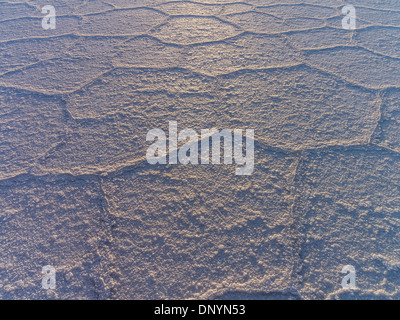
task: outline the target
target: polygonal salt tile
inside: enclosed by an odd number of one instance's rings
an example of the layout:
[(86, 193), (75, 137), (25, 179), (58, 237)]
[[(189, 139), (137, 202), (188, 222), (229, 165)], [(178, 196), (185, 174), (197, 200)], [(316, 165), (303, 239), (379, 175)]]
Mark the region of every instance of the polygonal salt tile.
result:
[(0, 73), (18, 69), (35, 64), (42, 61), (45, 61), (61, 57), (67, 53), (74, 44), (77, 38), (61, 36), (63, 37), (46, 38), (42, 39), (29, 39), (3, 43), (0, 44)]
[(245, 13), (233, 14), (227, 16), (227, 19), (231, 22), (236, 24), (244, 30), (252, 32), (275, 33), (282, 32), (283, 24), (284, 20), (265, 13), (255, 12), (249, 12)]
[(42, 156), (38, 159), (37, 170), (41, 172), (64, 172), (76, 175), (83, 174), (98, 174), (102, 172), (114, 171), (122, 167), (134, 164), (138, 162), (140, 158), (145, 156), (145, 150), (142, 146), (146, 141), (145, 125), (145, 121), (138, 119), (133, 115), (130, 117), (125, 114), (120, 113), (113, 117), (99, 119), (91, 119), (75, 121), (69, 121), (68, 126), (63, 143), (54, 148), (49, 150)]
[(227, 165), (195, 166), (191, 165), (155, 166), (146, 165), (105, 177), (103, 187), (109, 201), (109, 208), (116, 222), (112, 233), (114, 241), (112, 249), (118, 262), (121, 278), (114, 298), (123, 299), (129, 297), (137, 299), (166, 299), (212, 298), (233, 291), (291, 292), (292, 282), (291, 276), (296, 258), (293, 254), (293, 238), (291, 234), (290, 193), (289, 183), (293, 178), (296, 160), (282, 153), (256, 147), (256, 169), (251, 177), (235, 176), (235, 166)]
[(43, 155), (48, 150), (61, 143), (62, 143), (65, 130), (64, 124), (63, 103), (61, 99), (49, 96), (11, 89), (5, 88), (0, 88), (0, 103), (1, 107), (0, 116), (0, 179), (4, 179), (25, 173), (35, 167), (37, 159)]
[(265, 7), (258, 7), (256, 11), (267, 13), (283, 19), (298, 18), (310, 18), (321, 19), (328, 18), (336, 14), (337, 12), (336, 8), (326, 7), (318, 5), (301, 4), (293, 5), (286, 5), (276, 5)]
[(379, 102), (374, 91), (348, 84), (330, 75), (305, 66), (289, 67), (260, 71), (244, 70), (220, 77), (220, 90), (227, 114), (241, 124), (256, 129), (258, 133), (258, 139), (272, 146), (297, 150), (320, 147), (328, 145), (347, 145), (365, 143), (369, 141), (379, 118)]
[(187, 58), (185, 62), (187, 68), (211, 75), (223, 74), (246, 68), (255, 69), (282, 66), (290, 66), (300, 62), (299, 54), (297, 53), (288, 46), (286, 40), (278, 36), (257, 35), (246, 34), (230, 39), (223, 43), (213, 43), (192, 47), (188, 52)]
[(316, 30), (296, 31), (285, 35), (289, 38), (290, 43), (295, 47), (300, 49), (315, 48), (323, 48), (341, 45), (344, 46), (352, 43), (352, 38), (353, 34), (347, 30), (342, 29), (338, 29), (326, 27), (327, 28), (314, 29)]
[(213, 5), (206, 5), (197, 3), (185, 2), (165, 2), (156, 7), (156, 8), (170, 15), (197, 15), (202, 16), (200, 15), (209, 16), (216, 15), (222, 11), (222, 7)]
[(66, 52), (65, 51), (65, 56), (76, 59), (84, 60), (89, 59), (95, 63), (99, 65), (106, 66), (112, 66), (113, 57), (120, 53), (119, 46), (127, 41), (127, 37), (123, 37), (111, 36), (103, 37), (81, 36), (83, 37), (78, 37), (73, 46)]
[(79, 29), (79, 33), (85, 35), (130, 35), (143, 34), (159, 24), (167, 17), (155, 10), (144, 8), (139, 8), (137, 9), (130, 9), (110, 11), (103, 13), (87, 15), (83, 18), (83, 22)]
[(171, 43), (184, 44), (190, 44), (222, 40), (237, 34), (241, 31), (232, 25), (216, 18), (202, 17), (183, 16), (181, 17), (175, 17), (169, 20), (164, 24), (156, 28), (150, 33), (153, 35), (164, 41)]
[(56, 94), (69, 92), (78, 89), (86, 83), (99, 76), (112, 67), (107, 63), (103, 64), (101, 61), (97, 61), (87, 58), (79, 57), (77, 58), (58, 58), (47, 61), (40, 62), (36, 64), (10, 72), (0, 76), (0, 83), (5, 85), (42, 92), (48, 94)]
[(361, 7), (356, 7), (357, 18), (364, 21), (368, 22), (374, 25), (381, 26), (400, 26), (400, 12), (392, 10), (378, 10), (369, 8)]
[[(35, 0), (34, 4), (38, 9), (39, 12), (41, 12), (41, 8), (47, 5), (53, 5), (55, 9), (57, 15), (70, 15), (75, 14), (79, 15), (91, 12), (96, 12), (105, 10), (110, 8), (110, 5), (105, 4), (102, 0), (91, 1), (73, 0), (58, 0), (53, 2), (45, 0)], [(89, 9), (92, 8), (92, 10)]]
[(392, 149), (400, 153), (400, 115), (398, 106), (400, 97), (400, 92), (397, 88), (396, 90), (391, 90), (385, 93), (382, 98), (381, 117), (375, 136), (375, 143)]
[[(102, 197), (99, 177), (74, 177), (66, 175), (49, 176), (38, 178), (27, 174), (16, 178), (0, 181), (0, 205), (2, 209), (0, 215), (1, 224), (0, 235), (1, 250), (0, 255), (0, 298), (5, 299), (103, 299), (110, 297), (110, 283), (108, 275), (112, 270), (106, 244), (110, 241), (108, 232), (109, 228), (108, 224), (109, 218), (103, 208), (105, 201)], [(42, 288), (42, 268), (49, 265), (54, 266), (56, 273), (56, 288), (49, 290)]]
[(365, 7), (378, 9), (391, 10), (400, 10), (400, 3), (396, 0), (352, 0), (352, 5), (361, 7)]
[[(208, 96), (212, 96), (216, 94), (216, 79), (181, 69), (172, 69), (162, 70), (147, 68), (139, 69), (120, 68), (105, 74), (100, 78), (79, 90), (69, 95), (67, 106), (73, 117), (78, 119), (83, 118), (101, 118), (122, 111), (127, 107), (132, 111), (135, 107), (137, 112), (142, 111), (149, 116), (156, 114), (155, 106), (146, 111), (153, 104), (146, 101), (153, 99), (158, 105), (161, 111), (168, 105), (168, 110), (173, 111), (169, 105), (168, 99), (171, 99), (171, 104), (179, 95), (186, 94), (195, 94)], [(160, 100), (157, 99), (162, 96)]]
[(108, 3), (96, 1), (91, 1), (87, 2), (80, 2), (80, 4), (75, 6), (73, 6), (74, 10), (74, 13), (80, 15), (94, 13), (101, 12), (114, 9), (114, 6)]
[(196, 2), (204, 4), (219, 5), (228, 5), (232, 3), (232, 1), (230, 0), (198, 0), (200, 1), (196, 1)]
[(220, 15), (221, 14), (225, 15), (237, 13), (241, 13), (252, 10), (252, 6), (246, 3), (226, 3), (221, 9)]
[(33, 6), (27, 3), (15, 3), (4, 2), (0, 3), (0, 21), (3, 20), (8, 20), (31, 16), (36, 13), (37, 13), (37, 9)]
[(395, 28), (377, 27), (370, 27), (372, 28), (363, 29), (356, 32), (355, 37), (357, 43), (364, 47), (376, 52), (393, 57), (400, 58), (400, 30)]
[(324, 50), (312, 50), (305, 52), (307, 62), (312, 66), (325, 70), (333, 74), (343, 77), (361, 85), (372, 88), (381, 88), (397, 86), (400, 81), (400, 72), (396, 72), (400, 69), (400, 60), (391, 58), (370, 52), (361, 48), (343, 47), (337, 47)]
[(41, 171), (70, 172), (74, 174), (108, 172), (117, 170), (125, 166), (134, 165), (145, 158), (148, 145), (146, 138), (147, 133), (154, 128), (167, 128), (170, 120), (178, 121), (183, 128), (207, 128), (220, 127), (228, 123), (224, 108), (219, 108), (220, 103), (215, 91), (216, 82), (214, 78), (209, 78), (185, 71), (171, 71), (120, 69), (106, 75), (100, 79), (68, 96), (66, 106), (70, 116), (66, 132), (64, 143), (41, 158), (39, 162)]
[(184, 61), (183, 48), (174, 45), (170, 45), (163, 43), (157, 39), (152, 37), (145, 36), (143, 37), (139, 37), (125, 42), (118, 47), (118, 53), (113, 58), (113, 64), (117, 66), (141, 67), (154, 68), (164, 68), (181, 67)]
[(110, 0), (106, 2), (109, 3), (113, 5), (118, 8), (130, 8), (147, 7), (149, 8), (154, 7), (163, 3), (167, 1), (163, 0)]
[(290, 31), (303, 30), (312, 29), (310, 30), (321, 28), (325, 26), (325, 21), (320, 19), (308, 18), (289, 18), (291, 19), (286, 19), (283, 26), (281, 32), (285, 31), (286, 32)]
[[(399, 237), (400, 221), (399, 209), (400, 203), (400, 159), (398, 154), (386, 151), (378, 147), (333, 149), (320, 152), (311, 152), (299, 168), (299, 175), (296, 183), (298, 190), (294, 209), (295, 223), (298, 228), (300, 265), (296, 272), (299, 278), (299, 286), (302, 297), (308, 299), (367, 299), (392, 298), (396, 299), (400, 298), (398, 270), (400, 265)], [(356, 290), (344, 290), (341, 284), (346, 274), (342, 274), (342, 268), (347, 265), (354, 266), (356, 273)]]
[[(338, 0), (307, 0), (306, 3), (309, 4), (322, 6), (337, 7), (338, 3)], [(277, 5), (280, 3), (275, 0), (247, 0), (247, 3), (259, 6), (271, 5)], [(299, 5), (299, 1), (295, 0), (285, 0), (285, 4), (298, 5)]]

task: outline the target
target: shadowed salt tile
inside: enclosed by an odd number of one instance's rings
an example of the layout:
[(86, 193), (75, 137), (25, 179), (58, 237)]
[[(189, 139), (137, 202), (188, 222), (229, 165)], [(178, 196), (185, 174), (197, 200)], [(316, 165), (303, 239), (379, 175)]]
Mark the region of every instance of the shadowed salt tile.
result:
[(117, 10), (99, 14), (86, 15), (79, 30), (79, 33), (85, 35), (124, 35), (141, 34), (145, 33), (162, 22), (166, 17), (166, 16), (157, 11), (145, 8)]
[(61, 99), (12, 89), (0, 88), (0, 179), (4, 179), (28, 172), (31, 168), (35, 166), (37, 159), (41, 156), (49, 149), (62, 142), (63, 133), (65, 129), (64, 124), (64, 116), (62, 110), (62, 103)]
[(195, 17), (188, 16), (184, 17), (173, 17), (164, 24), (154, 29), (150, 34), (157, 37), (162, 40), (171, 43), (188, 44), (198, 43), (221, 40), (233, 36), (241, 32), (240, 30), (230, 24), (215, 18), (203, 17)]
[(106, 72), (112, 66), (87, 58), (80, 57), (76, 58), (63, 58), (40, 62), (31, 66), (14, 71), (8, 73), (0, 76), (0, 83), (10, 86), (43, 92), (50, 94), (66, 93), (78, 89), (86, 83)]
[(42, 28), (42, 17), (32, 18), (24, 18), (13, 20), (8, 21), (0, 22), (0, 41), (20, 39), (30, 38), (37, 37), (46, 37), (67, 34), (75, 33), (77, 30), (79, 22), (79, 18), (75, 17), (69, 17), (56, 17), (56, 29), (50, 29), (46, 30)]
[(269, 145), (293, 149), (303, 149), (319, 147), (329, 145), (348, 145), (368, 142), (379, 118), (379, 104), (375, 93), (361, 87), (356, 87), (345, 83), (328, 75), (304, 66), (258, 71), (248, 71), (238, 72), (221, 77), (221, 87), (220, 91), (227, 111), (231, 117), (239, 119), (239, 123), (257, 129), (258, 138)]
[(395, 28), (375, 27), (360, 30), (356, 32), (355, 36), (356, 42), (364, 47), (379, 53), (387, 55), (394, 57), (400, 58), (400, 30)]
[(295, 47), (300, 49), (315, 48), (322, 48), (334, 46), (351, 44), (352, 40), (353, 33), (348, 30), (340, 29), (328, 28), (323, 28), (314, 30), (300, 31), (294, 32), (286, 35), (289, 39), (290, 43)]
[(305, 52), (307, 62), (312, 66), (325, 70), (333, 74), (341, 76), (363, 86), (374, 88), (397, 87), (400, 81), (400, 60), (390, 58), (376, 54), (370, 52), (361, 48), (341, 47), (322, 50), (313, 50)]
[(296, 160), (282, 154), (260, 148), (256, 153), (257, 165), (252, 177), (235, 177), (234, 166), (149, 166), (128, 172), (110, 175), (104, 179), (104, 190), (109, 201), (109, 209), (116, 222), (113, 232), (113, 251), (119, 263), (120, 282), (115, 291), (115, 298), (122, 299), (129, 297), (137, 299), (178, 299), (214, 297), (228, 291), (242, 290), (257, 291), (289, 291), (291, 286), (291, 275), (294, 259), (292, 253), (293, 239), (290, 233), (291, 220), (290, 209), (291, 198), (288, 183), (293, 177)]
[(284, 38), (277, 36), (271, 36), (244, 34), (220, 43), (213, 43), (195, 46), (188, 50), (188, 55), (185, 63), (189, 69), (192, 69), (203, 73), (212, 75), (228, 73), (245, 68), (256, 69), (281, 66), (289, 66), (300, 62), (299, 54), (290, 48)]
[[(295, 223), (298, 227), (299, 245), (299, 255), (302, 260), (297, 271), (302, 296), (307, 299), (346, 298), (400, 298), (398, 270), (400, 265), (399, 237), (400, 217), (398, 209), (400, 205), (400, 159), (398, 154), (385, 151), (378, 147), (369, 148), (350, 148), (311, 153), (309, 158), (299, 167), (298, 189), (294, 212), (297, 219)], [(353, 265), (356, 270), (356, 290), (351, 293), (342, 290), (341, 282), (345, 275), (340, 272), (345, 265)]]
[[(101, 196), (99, 179), (95, 177), (76, 178), (66, 175), (36, 178), (29, 175), (24, 175), (17, 178), (0, 181), (0, 219), (1, 223), (0, 234), (0, 298), (6, 299), (106, 299), (109, 295), (108, 275), (111, 271), (105, 245), (109, 235), (106, 229), (107, 217), (103, 211), (102, 206), (104, 201)], [(42, 288), (42, 267), (52, 265), (56, 270), (56, 289), (48, 291)]]
[(391, 90), (385, 93), (382, 99), (382, 103), (381, 112), (382, 113), (375, 137), (376, 143), (383, 146), (388, 147), (397, 151), (400, 152), (400, 115), (399, 108), (400, 90)]

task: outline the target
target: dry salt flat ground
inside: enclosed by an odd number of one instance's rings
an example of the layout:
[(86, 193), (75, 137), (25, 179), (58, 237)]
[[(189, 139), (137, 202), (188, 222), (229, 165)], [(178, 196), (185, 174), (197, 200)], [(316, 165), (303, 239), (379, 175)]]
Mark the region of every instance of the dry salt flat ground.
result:
[[(300, 299), (400, 299), (400, 86), (400, 2), (396, 0), (284, 0), (220, 0), (166, 1), (162, 0), (0, 1), (0, 298), (5, 299)], [(153, 128), (168, 129), (168, 121), (177, 121), (180, 129), (226, 128), (255, 129), (255, 170), (252, 176), (235, 176), (233, 166), (151, 165), (146, 162), (146, 133)], [(343, 30), (341, 8), (347, 4), (357, 7), (357, 30)], [(41, 29), (42, 7), (49, 4), (56, 6), (57, 24), (56, 30)], [(357, 290), (342, 290), (342, 266), (353, 265), (357, 272)], [(41, 289), (42, 267), (47, 264), (56, 267), (57, 289)]]

